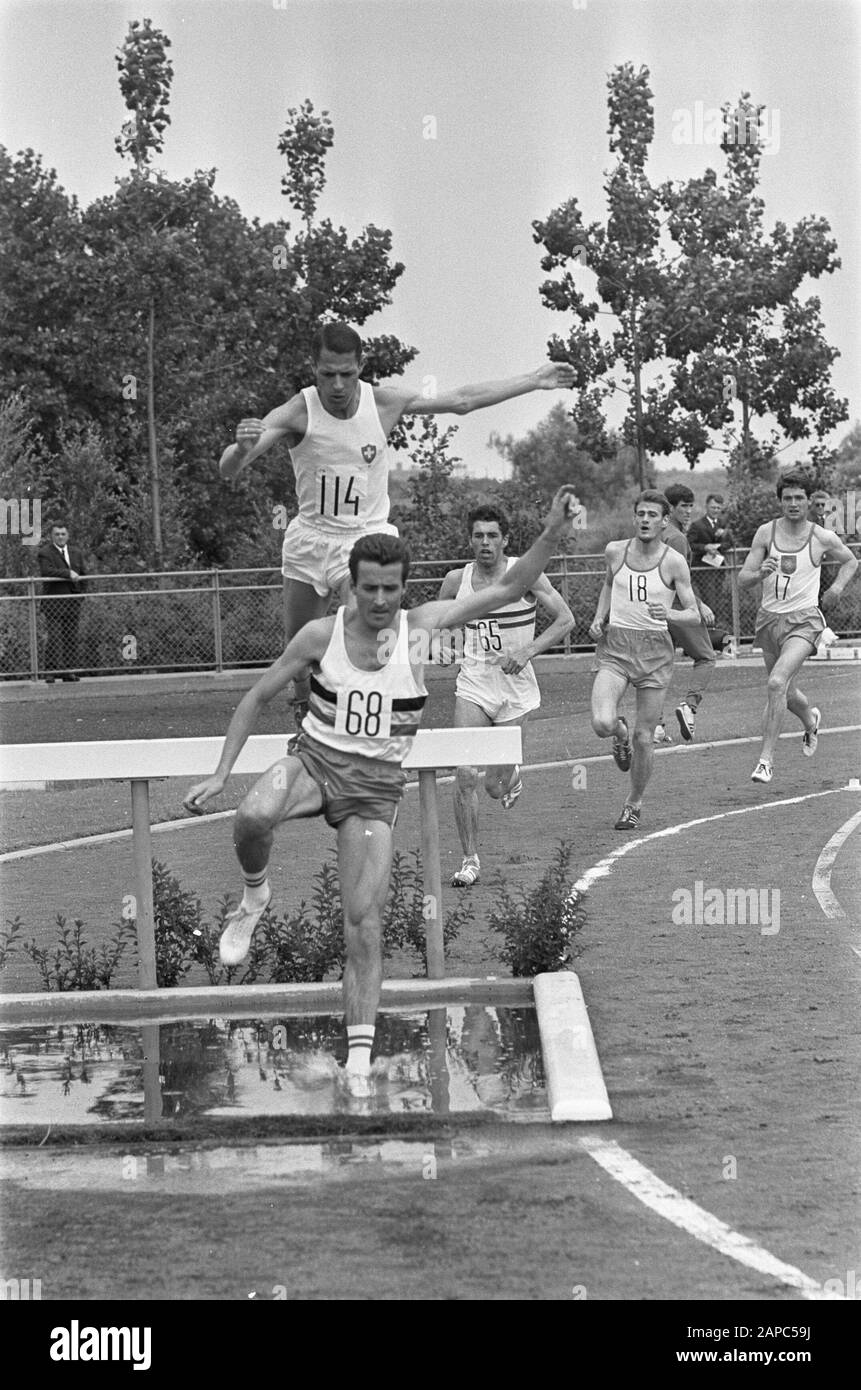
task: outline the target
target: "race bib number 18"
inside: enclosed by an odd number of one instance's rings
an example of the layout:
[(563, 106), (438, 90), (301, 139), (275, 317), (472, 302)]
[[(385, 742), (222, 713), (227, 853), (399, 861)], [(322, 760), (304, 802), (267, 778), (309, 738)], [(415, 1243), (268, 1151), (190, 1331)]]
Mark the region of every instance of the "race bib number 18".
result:
[(392, 697), (378, 691), (342, 690), (338, 692), (336, 710), (335, 733), (370, 738), (387, 738), (391, 736)]

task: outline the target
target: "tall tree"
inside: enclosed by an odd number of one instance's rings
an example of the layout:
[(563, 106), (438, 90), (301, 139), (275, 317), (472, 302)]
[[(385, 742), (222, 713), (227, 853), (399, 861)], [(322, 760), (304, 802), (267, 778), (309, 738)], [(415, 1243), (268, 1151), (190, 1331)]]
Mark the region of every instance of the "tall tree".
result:
[(521, 438), (491, 436), (491, 442), (501, 455), (511, 463), (515, 479), (529, 489), (545, 505), (563, 483), (568, 482), (575, 488), (580, 501), (589, 507), (625, 492), (631, 481), (624, 462), (619, 457), (610, 435), (605, 440), (590, 440), (596, 452), (583, 447), (578, 424), (563, 402), (557, 402), (541, 422)]
[[(736, 399), (740, 402), (742, 451), (753, 456), (753, 420), (777, 421), (768, 438), (772, 453), (789, 441), (812, 438), (820, 443), (846, 415), (846, 403), (834, 397), (828, 371), (837, 352), (824, 341), (817, 297), (802, 301), (797, 294), (805, 278), (833, 272), (840, 264), (826, 220), (805, 217), (791, 232), (779, 221), (768, 234), (764, 225), (764, 203), (758, 195), (759, 165), (765, 138), (762, 106), (754, 106), (745, 92), (734, 110), (724, 106), (722, 149), (728, 169), (722, 183), (711, 168), (700, 178), (653, 187), (645, 170), (655, 124), (648, 70), (625, 63), (609, 77), (610, 150), (619, 157), (607, 180), (608, 222), (585, 225), (576, 197), (533, 224), (535, 241), (545, 247), (542, 269), (565, 272), (540, 286), (545, 305), (576, 317), (566, 340), (553, 336), (550, 354), (577, 367), (579, 389), (607, 396), (620, 389), (630, 397), (622, 434), (638, 446), (641, 479), (646, 451), (665, 454), (680, 450), (693, 468), (717, 431), (725, 431), (731, 449)], [(660, 375), (644, 390), (644, 366), (665, 361), (671, 380)], [(610, 312), (617, 324), (608, 341), (594, 326), (598, 314)], [(595, 274), (597, 301), (580, 288)], [(624, 373), (621, 385), (609, 373), (619, 366)]]
[[(408, 479), (405, 502), (393, 508), (392, 518), (409, 547), (414, 560), (449, 559), (462, 555), (467, 547), (465, 525), (472, 489), (467, 479), (454, 476), (462, 460), (451, 452), (458, 426), (441, 427), (436, 416), (420, 416), (407, 426), (408, 446), (414, 467)], [(422, 597), (436, 596), (430, 591)]]
[(147, 168), (153, 155), (163, 148), (163, 130), (171, 122), (167, 112), (173, 69), (166, 54), (171, 42), (163, 33), (153, 27), (151, 20), (130, 21), (126, 40), (115, 56), (120, 75), (119, 83), (122, 96), (132, 116), (115, 139), (115, 148), (122, 157), (131, 157), (139, 174)]
[(57, 428), (69, 413), (68, 387), (80, 379), (80, 355), (88, 337), (80, 321), (80, 263), (82, 246), (79, 206), (58, 184), (56, 172), (45, 168), (39, 155), (29, 149), (14, 157), (0, 145), (0, 239), (4, 252), (4, 272), (0, 280), (0, 393), (5, 398), (23, 389), (35, 428), (49, 446), (56, 442)]
[[(280, 140), (294, 176), (285, 187), (298, 201), (303, 223), (295, 236), (288, 222), (249, 221), (234, 201), (217, 196), (214, 169), (174, 182), (152, 167), (165, 125), (170, 69), (155, 31), (138, 28), (121, 51), (123, 91), (141, 115), (126, 126), (116, 146), (135, 166), (110, 195), (81, 211), (31, 150), (13, 159), (0, 147), (0, 231), (10, 255), (10, 270), (0, 286), (4, 331), (0, 352), (0, 385), (5, 395), (23, 387), (36, 433), (48, 452), (69, 457), (69, 430), (97, 426), (112, 497), (135, 510), (135, 525), (115, 534), (123, 547), (136, 541), (147, 565), (184, 563), (189, 552), (204, 564), (229, 564), (234, 544), (248, 557), (257, 546), (258, 563), (273, 563), (279, 537), (273, 526), (274, 508), (296, 509), (291, 473), (282, 451), (274, 450), (228, 492), (214, 464), (241, 416), (264, 414), (313, 377), (310, 350), (314, 328), (327, 314), (360, 325), (390, 300), (403, 266), (391, 259), (391, 232), (369, 225), (356, 237), (316, 216), (323, 185), (321, 158), (332, 139), (327, 113), (317, 117), (307, 101)], [(390, 334), (368, 338), (365, 376), (374, 381), (400, 373), (416, 352)], [(139, 527), (141, 486), (158, 473), (158, 542)], [(166, 524), (163, 492), (170, 494)]]
[[(171, 41), (146, 18), (142, 23), (131, 20), (126, 40), (115, 57), (120, 73), (120, 90), (133, 118), (124, 125), (114, 144), (119, 155), (133, 158), (136, 178), (141, 180), (148, 171), (151, 159), (163, 147), (163, 132), (170, 119), (167, 113), (173, 70), (166, 54)], [(147, 436), (152, 502), (153, 546), (156, 568), (163, 565), (158, 442), (156, 426), (155, 375), (157, 290), (163, 287), (157, 274), (145, 283), (146, 389)], [(144, 238), (153, 243), (157, 253), (163, 249), (156, 228), (144, 228)]]

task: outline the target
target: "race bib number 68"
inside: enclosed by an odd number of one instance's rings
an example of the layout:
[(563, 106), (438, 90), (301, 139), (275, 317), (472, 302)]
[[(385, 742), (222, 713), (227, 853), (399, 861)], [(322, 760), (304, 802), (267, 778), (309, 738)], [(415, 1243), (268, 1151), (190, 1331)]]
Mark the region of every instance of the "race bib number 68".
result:
[(371, 738), (391, 736), (392, 696), (377, 691), (347, 690), (338, 691), (336, 710), (335, 733)]

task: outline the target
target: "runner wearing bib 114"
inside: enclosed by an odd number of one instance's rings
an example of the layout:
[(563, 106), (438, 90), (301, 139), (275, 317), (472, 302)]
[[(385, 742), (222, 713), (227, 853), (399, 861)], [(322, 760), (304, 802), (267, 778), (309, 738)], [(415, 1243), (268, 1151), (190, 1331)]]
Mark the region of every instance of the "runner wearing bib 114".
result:
[[(361, 380), (363, 345), (359, 335), (346, 324), (327, 323), (318, 329), (311, 344), (316, 382), (261, 419), (241, 420), (234, 443), (223, 453), (219, 466), (222, 477), (230, 480), (279, 441), (287, 443), (295, 475), (299, 514), (286, 531), (282, 551), (285, 641), (289, 641), (305, 624), (326, 614), (333, 593), (344, 603), (350, 600), (348, 558), (353, 543), (364, 534), (398, 534), (388, 520), (389, 436), (403, 416), (445, 413), (466, 414), (532, 391), (572, 386), (575, 373), (568, 363), (546, 363), (537, 370), (511, 379), (467, 386), (429, 396), (416, 388), (372, 386)], [(294, 700), (298, 724), (307, 710), (309, 687), (306, 675), (294, 680)]]

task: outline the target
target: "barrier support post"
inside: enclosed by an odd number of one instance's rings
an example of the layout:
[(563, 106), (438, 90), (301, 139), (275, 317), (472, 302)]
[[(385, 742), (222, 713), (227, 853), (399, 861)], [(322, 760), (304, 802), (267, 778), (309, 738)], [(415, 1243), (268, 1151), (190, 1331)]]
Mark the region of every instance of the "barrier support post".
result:
[(143, 1055), (144, 1117), (146, 1122), (152, 1122), (161, 1119), (163, 1110), (160, 1077), (160, 1028), (158, 1024), (148, 1024), (140, 1026)]
[(423, 908), (426, 926), (427, 954), (427, 976), (432, 979), (443, 979), (445, 974), (440, 858), (440, 847), (436, 779), (435, 769), (419, 770), (419, 788), (421, 823), (421, 836), (424, 894)]
[(157, 983), (155, 948), (151, 841), (148, 779), (131, 779), (133, 847), (136, 893), (136, 926), (139, 962), (139, 988), (144, 989), (156, 989)]

